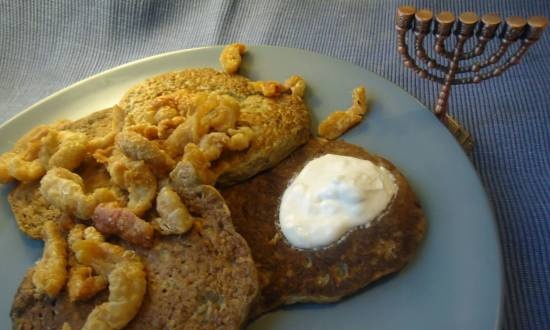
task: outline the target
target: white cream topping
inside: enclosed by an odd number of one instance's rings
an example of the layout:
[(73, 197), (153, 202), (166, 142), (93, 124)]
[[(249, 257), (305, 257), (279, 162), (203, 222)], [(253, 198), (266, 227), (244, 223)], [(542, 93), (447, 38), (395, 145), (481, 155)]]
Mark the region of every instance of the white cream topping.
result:
[(327, 154), (309, 162), (292, 182), (283, 194), (279, 212), (280, 229), (290, 244), (298, 248), (310, 249), (322, 247), (338, 240), (348, 231), (358, 226), (367, 226), (383, 212), (396, 194), (398, 188), (393, 175), (383, 167), (376, 165), (370, 161), (352, 157)]

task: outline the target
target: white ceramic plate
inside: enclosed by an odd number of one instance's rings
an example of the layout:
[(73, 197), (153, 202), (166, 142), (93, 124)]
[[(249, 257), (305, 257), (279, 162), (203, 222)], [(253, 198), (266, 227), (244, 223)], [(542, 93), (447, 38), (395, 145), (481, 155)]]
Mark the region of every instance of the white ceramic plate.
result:
[[(391, 160), (408, 178), (426, 211), (429, 227), (427, 238), (416, 259), (400, 273), (380, 281), (342, 302), (326, 305), (305, 305), (290, 307), (268, 314), (251, 324), (250, 329), (296, 329), (306, 327), (312, 329), (389, 329), (428, 330), (453, 329), (484, 330), (498, 328), (501, 300), (502, 268), (496, 226), (486, 195), (471, 164), (455, 141), (426, 108), (401, 89), (376, 75), (353, 65), (324, 56), (300, 50), (253, 45), (249, 50), (242, 69), (243, 74), (255, 79), (284, 80), (292, 74), (298, 74), (305, 78), (309, 87), (307, 100), (313, 112), (312, 127), (316, 127), (320, 119), (336, 109), (345, 108), (350, 104), (352, 89), (361, 83), (367, 87), (371, 102), (371, 112), (363, 123), (344, 136), (346, 140), (363, 146)], [(0, 127), (0, 152), (7, 151), (22, 134), (38, 124), (51, 122), (62, 118), (75, 119), (89, 113), (115, 104), (126, 89), (145, 78), (167, 71), (190, 67), (218, 67), (219, 47), (208, 47), (165, 54), (137, 61), (99, 74), (67, 88), (37, 103)], [(2, 269), (0, 273), (0, 328), (11, 329), (9, 315), (12, 298), (24, 273), (41, 255), (42, 244), (27, 238), (18, 230), (7, 202), (8, 185), (0, 187), (0, 253)]]

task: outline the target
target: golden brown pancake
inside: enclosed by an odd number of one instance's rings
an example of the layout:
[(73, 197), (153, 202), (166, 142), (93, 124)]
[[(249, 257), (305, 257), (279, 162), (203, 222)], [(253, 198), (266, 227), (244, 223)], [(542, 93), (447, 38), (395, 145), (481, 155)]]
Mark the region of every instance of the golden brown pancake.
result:
[[(140, 311), (124, 329), (239, 329), (245, 322), (251, 305), (258, 293), (258, 282), (256, 270), (248, 246), (242, 237), (234, 231), (228, 209), (219, 193), (212, 186), (204, 186), (197, 193), (185, 201), (192, 212), (203, 219), (200, 226), (196, 226), (188, 234), (157, 237), (152, 248), (147, 249), (120, 241), (114, 242), (135, 251), (140, 255), (145, 265), (147, 276), (147, 291)], [(74, 303), (69, 301), (66, 288), (54, 299), (36, 295), (32, 282), (32, 267), (17, 291), (12, 307), (11, 314), (14, 329), (60, 329), (64, 322), (68, 322), (74, 329), (80, 329), (92, 309), (107, 299), (108, 289), (88, 301)]]
[(218, 95), (228, 95), (236, 99), (240, 106), (240, 115), (237, 124), (251, 127), (257, 134), (250, 147), (242, 152), (223, 153), (221, 158), (214, 163), (213, 168), (221, 168), (222, 173), (217, 182), (222, 185), (232, 184), (246, 179), (263, 170), (270, 168), (279, 162), (300, 145), (306, 143), (310, 133), (310, 121), (309, 110), (301, 98), (289, 93), (283, 93), (274, 97), (268, 97), (264, 96), (251, 86), (249, 79), (238, 75), (231, 75), (206, 68), (200, 69), (190, 69), (166, 73), (146, 80), (130, 89), (123, 97), (118, 105), (126, 112), (127, 118), (137, 118), (138, 122), (147, 116), (142, 115), (150, 110), (155, 99), (183, 90), (190, 93), (199, 92), (206, 92)]
[[(290, 156), (273, 169), (264, 172), (245, 182), (221, 190), (231, 211), (234, 226), (249, 244), (259, 275), (261, 292), (260, 297), (251, 314), (253, 318), (282, 305), (300, 302), (333, 302), (355, 292), (383, 276), (400, 270), (412, 259), (425, 235), (426, 225), (424, 214), (416, 197), (403, 175), (389, 161), (371, 154), (359, 147), (342, 141), (331, 141), (311, 139), (307, 144), (293, 152)], [(308, 161), (328, 153), (355, 157), (369, 160), (384, 167), (393, 174), (398, 185), (398, 192), (385, 213), (367, 228), (359, 227), (347, 233), (344, 239), (318, 250), (300, 250), (289, 245), (277, 225), (280, 199), (293, 177), (298, 174)]]

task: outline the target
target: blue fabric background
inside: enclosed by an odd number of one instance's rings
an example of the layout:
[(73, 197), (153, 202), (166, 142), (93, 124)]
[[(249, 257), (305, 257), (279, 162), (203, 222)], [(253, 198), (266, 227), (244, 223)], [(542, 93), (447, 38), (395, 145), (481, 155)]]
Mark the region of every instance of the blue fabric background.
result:
[[(307, 49), (354, 63), (374, 72), (401, 86), (431, 108), (438, 93), (438, 86), (417, 76), (402, 65), (395, 48), (394, 13), (399, 1), (275, 1), (271, 0), (251, 1), (144, 1), (22, 1), (0, 0), (0, 124), (49, 94), (91, 75), (135, 59), (178, 49), (240, 41), (250, 44), (267, 44)], [(545, 37), (528, 52), (522, 65), (510, 69), (503, 77), (480, 84), (454, 88), (450, 103), (452, 111), (478, 140), (472, 158), (494, 205), (500, 233), (504, 258), (506, 294), (503, 313), (504, 329), (550, 329), (550, 91), (550, 31)], [(436, 11), (447, 9), (456, 12), (471, 10), (481, 13), (496, 12), (502, 15), (544, 15), (550, 18), (550, 2), (546, 0), (466, 1), (410, 1), (414, 6), (431, 8)]]

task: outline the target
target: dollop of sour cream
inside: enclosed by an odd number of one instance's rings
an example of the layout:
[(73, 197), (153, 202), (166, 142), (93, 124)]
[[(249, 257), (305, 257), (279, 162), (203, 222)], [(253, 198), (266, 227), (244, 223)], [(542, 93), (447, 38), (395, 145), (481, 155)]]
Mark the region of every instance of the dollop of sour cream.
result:
[(383, 212), (392, 200), (398, 189), (394, 176), (383, 167), (376, 165), (370, 161), (347, 156), (327, 154), (309, 162), (287, 188), (284, 193), (281, 201), (279, 213), (280, 229), (290, 244), (298, 248), (311, 249), (322, 247), (334, 242), (340, 238), (348, 231), (358, 226), (367, 226)]

